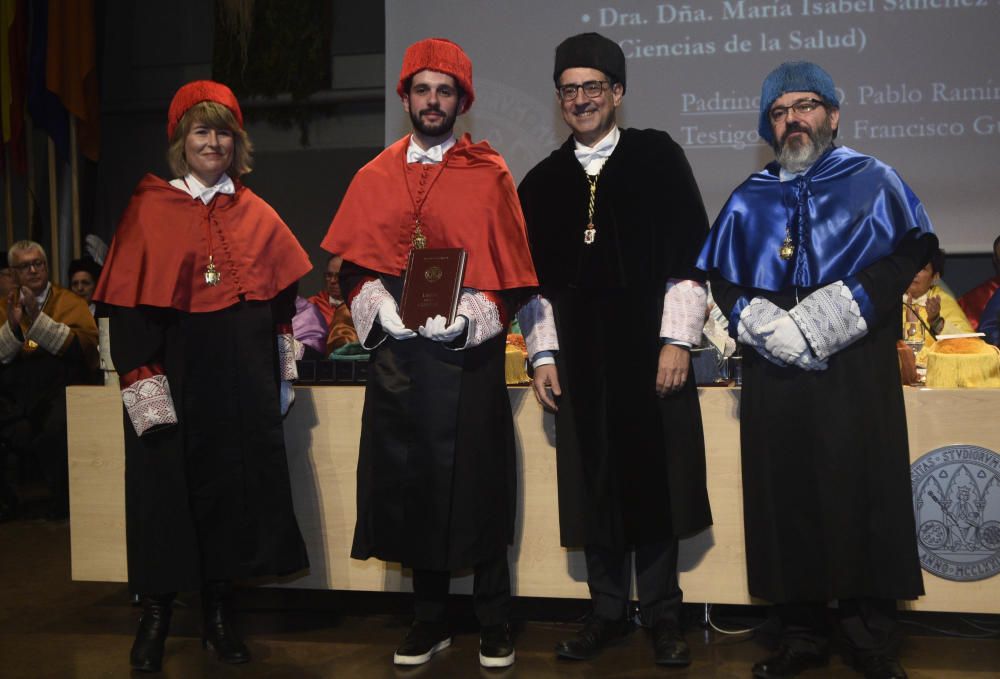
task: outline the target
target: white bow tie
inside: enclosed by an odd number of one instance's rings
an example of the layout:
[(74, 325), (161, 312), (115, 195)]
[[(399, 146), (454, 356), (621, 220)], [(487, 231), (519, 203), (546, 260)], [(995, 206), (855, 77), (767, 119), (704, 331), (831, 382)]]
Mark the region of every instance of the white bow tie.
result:
[(586, 169), (591, 162), (595, 160), (608, 158), (612, 153), (614, 149), (614, 145), (610, 143), (604, 144), (594, 148), (575, 148), (574, 153), (576, 158), (581, 165)]
[(407, 162), (410, 163), (418, 162), (423, 163), (440, 163), (443, 159), (442, 145), (438, 145), (426, 150), (421, 149), (418, 147), (409, 148), (407, 155)]
[(207, 205), (214, 197), (218, 193), (233, 195), (235, 192), (235, 187), (232, 179), (227, 176), (223, 181), (210, 187), (205, 187), (197, 197)]

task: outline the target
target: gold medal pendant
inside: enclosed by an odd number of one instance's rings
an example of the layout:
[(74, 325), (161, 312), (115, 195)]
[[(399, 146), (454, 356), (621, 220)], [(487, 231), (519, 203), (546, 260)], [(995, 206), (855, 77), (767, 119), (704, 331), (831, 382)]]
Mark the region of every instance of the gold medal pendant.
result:
[(779, 249), (779, 255), (782, 260), (790, 260), (793, 256), (795, 251), (795, 247), (790, 237), (790, 233), (786, 229), (786, 236)]
[(596, 234), (596, 229), (592, 223), (587, 226), (584, 232), (584, 243), (590, 245), (588, 244), (593, 244)]
[(421, 249), (425, 248), (427, 244), (427, 237), (422, 233), (419, 220), (414, 223), (414, 230), (411, 239), (411, 244), (413, 249)]
[(205, 281), (208, 286), (217, 286), (221, 280), (221, 275), (214, 265), (213, 258), (210, 254), (209, 258), (209, 262), (205, 270), (204, 275)]

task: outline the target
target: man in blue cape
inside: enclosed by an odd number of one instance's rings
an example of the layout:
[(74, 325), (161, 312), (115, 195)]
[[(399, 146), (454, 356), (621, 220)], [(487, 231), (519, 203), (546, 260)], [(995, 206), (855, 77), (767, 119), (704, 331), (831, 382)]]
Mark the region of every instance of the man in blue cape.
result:
[(874, 158), (834, 144), (839, 122), (839, 99), (831, 77), (814, 63), (783, 63), (763, 81), (758, 133), (773, 146), (777, 160), (742, 183), (724, 206), (699, 257), (698, 266), (709, 274), (714, 298), (730, 320), (730, 332), (743, 346), (743, 385), (741, 399), (742, 475), (749, 593), (772, 602), (781, 628), (778, 652), (753, 666), (754, 677), (790, 677), (827, 662), (829, 647), (828, 601), (838, 601), (837, 615), (850, 656), (866, 678), (906, 677), (897, 659), (896, 599), (913, 599), (923, 593), (910, 491), (907, 428), (895, 344), (899, 334), (901, 295), (938, 243), (922, 204), (892, 168)]

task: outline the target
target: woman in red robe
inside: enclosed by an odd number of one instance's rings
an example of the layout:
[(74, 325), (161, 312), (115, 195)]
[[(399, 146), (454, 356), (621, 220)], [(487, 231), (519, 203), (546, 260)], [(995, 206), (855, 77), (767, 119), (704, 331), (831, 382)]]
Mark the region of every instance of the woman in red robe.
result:
[(293, 397), (291, 382), (296, 378), (291, 322), (298, 279), (311, 268), (305, 252), (272, 208), (239, 181), (251, 169), (251, 146), (236, 98), (226, 85), (198, 80), (178, 89), (168, 112), (168, 160), (177, 178), (169, 182), (148, 174), (140, 181), (115, 235), (94, 298), (109, 305), (112, 357), (119, 373), (125, 410), (127, 551), (130, 590), (142, 596), (143, 612), (129, 661), (136, 671), (159, 671), (175, 592), (201, 589), (204, 616), (203, 643), (227, 663), (248, 662), (250, 652), (232, 627), (229, 601), (233, 579), (287, 574), (308, 567), (305, 547), (294, 515), (281, 421)]

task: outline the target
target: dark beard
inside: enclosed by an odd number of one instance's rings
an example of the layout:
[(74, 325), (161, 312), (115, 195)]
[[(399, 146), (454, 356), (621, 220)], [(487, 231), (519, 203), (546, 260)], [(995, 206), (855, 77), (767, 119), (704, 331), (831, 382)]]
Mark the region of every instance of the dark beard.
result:
[(411, 108), (410, 115), (411, 123), (414, 129), (422, 135), (429, 137), (438, 137), (450, 134), (457, 119), (457, 108), (454, 115), (449, 116), (446, 114), (444, 118), (435, 126), (429, 126), (422, 121), (421, 113), (431, 110), (436, 110), (442, 112), (441, 109), (426, 109), (414, 112)]
[[(828, 113), (819, 125), (814, 130), (810, 130), (797, 122), (792, 122), (788, 124), (782, 137), (774, 141), (774, 149), (778, 163), (788, 172), (797, 173), (807, 169), (832, 145), (834, 135)], [(808, 136), (808, 141), (793, 142), (790, 146), (787, 140), (790, 135), (796, 132), (803, 132)]]

